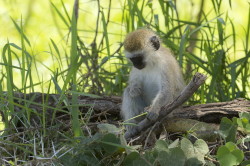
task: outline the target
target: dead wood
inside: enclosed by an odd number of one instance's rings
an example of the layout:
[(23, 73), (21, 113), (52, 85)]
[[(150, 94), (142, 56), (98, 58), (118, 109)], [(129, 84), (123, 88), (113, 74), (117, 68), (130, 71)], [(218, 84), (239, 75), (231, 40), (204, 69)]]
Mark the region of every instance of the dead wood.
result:
[(205, 122), (214, 123), (219, 123), (222, 117), (226, 117), (231, 118), (237, 116), (238, 116), (239, 113), (244, 112), (250, 112), (250, 101), (242, 98), (239, 98), (232, 101), (224, 102), (211, 103), (195, 105), (191, 106), (184, 106), (182, 110), (178, 112), (174, 113), (173, 112), (174, 117), (181, 118), (190, 119), (194, 119)]
[[(176, 118), (191, 119), (198, 120), (202, 122), (219, 123), (222, 117), (226, 117), (230, 118), (236, 116), (241, 112), (250, 112), (250, 101), (243, 99), (236, 99), (232, 101), (224, 102), (213, 103), (203, 104), (191, 106), (184, 106), (181, 110), (177, 111), (173, 111), (177, 107), (187, 100), (192, 94), (195, 90), (194, 85), (197, 89), (198, 86), (190, 83), (180, 96), (174, 102), (167, 106), (163, 108), (163, 113), (162, 111), (160, 117), (167, 117), (164, 115), (171, 112), (175, 119)], [(70, 114), (67, 108), (63, 102), (58, 101), (60, 94), (55, 94), (33, 93), (25, 94), (18, 92), (14, 92), (14, 109), (16, 113), (22, 112), (22, 109), (26, 108), (30, 109), (31, 113), (34, 112), (32, 115), (36, 119), (40, 119), (35, 117), (42, 115), (43, 114), (38, 114), (45, 110), (46, 112), (46, 119), (49, 123), (49, 120), (55, 112), (55, 118), (60, 119), (61, 122), (65, 121), (70, 120)], [(116, 96), (106, 97), (97, 97), (85, 96), (79, 95), (78, 100), (79, 109), (82, 114), (82, 118), (91, 108), (92, 111), (90, 116), (92, 124), (97, 124), (97, 122), (117, 123), (120, 119), (120, 110), (121, 98)], [(6, 103), (5, 104), (6, 109), (10, 103), (7, 100), (7, 92), (1, 94), (6, 97), (0, 99), (2, 103)], [(127, 133), (127, 138), (130, 138), (142, 131), (140, 129), (139, 132), (128, 135)], [(202, 79), (197, 78), (192, 80), (192, 82), (196, 82), (205, 78), (201, 77)], [(70, 103), (71, 95), (65, 95)], [(3, 119), (3, 115), (4, 111), (2, 108), (0, 112)], [(150, 122), (148, 126), (152, 126), (154, 122)], [(201, 82), (197, 84), (203, 84)]]

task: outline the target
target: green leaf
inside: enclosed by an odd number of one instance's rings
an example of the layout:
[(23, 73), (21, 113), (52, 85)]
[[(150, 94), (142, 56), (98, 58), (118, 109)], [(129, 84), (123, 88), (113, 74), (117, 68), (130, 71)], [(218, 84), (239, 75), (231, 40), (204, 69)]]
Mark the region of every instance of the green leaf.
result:
[[(70, 67), (68, 72), (62, 89), (62, 93), (64, 93), (69, 82), (72, 81), (72, 90), (75, 91), (76, 91), (77, 87), (77, 70), (79, 66), (78, 65), (78, 61), (79, 55), (78, 57), (77, 42), (78, 33), (77, 28), (77, 19), (75, 16), (74, 10), (72, 14), (71, 27), (71, 41), (70, 60)], [(75, 137), (82, 136), (83, 134), (83, 133), (80, 126), (79, 117), (79, 106), (77, 105), (78, 99), (78, 94), (74, 94), (73, 92), (72, 97), (72, 105), (70, 108), (71, 115), (72, 119), (71, 118), (73, 132)]]
[(211, 161), (206, 160), (206, 164), (204, 165), (209, 166), (217, 166)]
[(222, 18), (218, 18), (217, 21), (217, 25), (219, 37), (219, 42), (222, 46), (224, 41), (223, 34), (223, 26), (222, 25), (224, 22)]
[(145, 158), (148, 162), (152, 164), (155, 163), (159, 153), (155, 150), (151, 150), (153, 151), (146, 151), (144, 155), (143, 154), (143, 158)]
[(244, 157), (244, 153), (239, 149), (237, 147), (234, 143), (230, 142), (229, 142), (224, 145), (220, 147), (219, 148), (216, 155), (221, 166), (229, 166), (238, 165), (242, 162)]
[(249, 166), (250, 164), (250, 160), (246, 160), (248, 161), (243, 161), (241, 164), (241, 166)]
[(109, 133), (118, 134), (120, 131), (121, 130), (114, 125), (110, 124), (98, 124), (97, 126), (101, 133)]
[(195, 151), (198, 153), (202, 154), (203, 156), (209, 152), (209, 149), (207, 144), (204, 140), (200, 139), (198, 139), (194, 144)]
[(101, 144), (103, 148), (107, 153), (111, 154), (117, 151), (120, 144), (120, 139), (116, 137), (116, 135), (109, 133), (110, 134), (106, 134), (103, 138), (102, 137)]
[[(188, 160), (190, 159), (191, 160), (187, 163), (197, 163), (195, 162), (201, 163), (205, 163), (204, 158), (204, 157), (209, 151), (208, 146), (204, 140), (200, 139), (197, 140), (194, 144), (194, 146), (188, 139), (184, 138), (181, 141), (181, 148), (184, 152)], [(199, 161), (196, 161), (197, 160)]]
[(248, 124), (250, 123), (246, 124), (245, 129), (247, 133), (250, 133), (250, 124)]
[[(56, 5), (51, 2), (52, 7), (54, 8), (57, 14), (67, 27), (70, 28), (69, 22), (71, 21), (69, 20), (67, 20), (56, 6)], [(69, 16), (68, 19), (70, 19)]]
[(249, 122), (250, 120), (250, 113), (248, 112), (243, 112), (239, 113), (239, 118), (246, 118)]
[(140, 159), (140, 156), (138, 152), (133, 152), (131, 153), (125, 158), (124, 163), (125, 164), (133, 163), (131, 161), (135, 160)]
[(224, 116), (221, 120), (220, 126), (219, 133), (224, 139), (226, 139), (227, 142), (232, 141), (230, 142), (235, 142), (236, 140), (236, 134), (238, 125), (237, 124), (237, 118), (233, 118), (233, 121), (232, 121), (229, 119), (225, 117)]
[(29, 46), (31, 46), (30, 42), (26, 35), (24, 34), (23, 30), (22, 25), (19, 26), (12, 17), (11, 19), (13, 23), (14, 23), (15, 27), (18, 31), (20, 34), (24, 39)]
[(107, 28), (107, 22), (105, 18), (104, 12), (102, 10), (101, 12), (102, 19), (103, 29), (104, 33), (103, 33), (105, 40), (106, 44), (106, 48), (108, 56), (112, 55), (110, 53), (110, 51), (109, 38), (108, 33), (109, 35)]
[(177, 166), (183, 166), (185, 164), (186, 158), (184, 153), (182, 149), (180, 148), (172, 148), (167, 151), (163, 151), (159, 153), (158, 157), (157, 161), (158, 160), (161, 166), (171, 165), (172, 166), (172, 165)]
[(168, 151), (168, 145), (166, 141), (162, 140), (157, 140), (155, 147), (155, 150), (159, 151), (157, 152), (164, 151)]
[(194, 157), (190, 158), (189, 158), (185, 164), (185, 166), (199, 166), (204, 165), (203, 162)]
[(178, 146), (179, 142), (180, 142), (179, 139), (176, 139), (175, 141), (171, 143), (168, 147), (170, 150), (170, 148), (174, 148)]
[(181, 141), (181, 148), (184, 152), (186, 157), (189, 158), (196, 156), (194, 154), (194, 149), (193, 145), (190, 140), (186, 139), (188, 138), (183, 138)]
[(239, 129), (239, 130), (248, 134), (249, 132), (250, 134), (250, 125), (248, 117), (247, 117), (241, 116), (243, 117), (237, 118), (237, 123), (240, 128)]
[(125, 159), (122, 165), (127, 166), (149, 166), (149, 163), (145, 161), (145, 160), (141, 158), (139, 153), (137, 152), (133, 152), (129, 154)]

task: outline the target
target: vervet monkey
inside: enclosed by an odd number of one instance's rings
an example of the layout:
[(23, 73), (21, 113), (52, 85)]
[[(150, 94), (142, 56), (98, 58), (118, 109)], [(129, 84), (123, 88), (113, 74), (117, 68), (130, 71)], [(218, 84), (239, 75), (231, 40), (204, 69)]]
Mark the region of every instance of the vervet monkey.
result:
[[(124, 89), (121, 111), (122, 116), (124, 120), (130, 119), (146, 111), (148, 112), (147, 117), (152, 120), (157, 120), (161, 107), (173, 101), (173, 99), (179, 95), (181, 91), (184, 87), (184, 83), (182, 73), (177, 61), (172, 55), (170, 51), (167, 48), (163, 47), (159, 38), (154, 32), (148, 29), (140, 29), (135, 31), (128, 34), (125, 39), (124, 44), (125, 52), (124, 50), (125, 56), (134, 64), (130, 73), (128, 86)], [(137, 118), (127, 121), (130, 123), (137, 123), (143, 119), (141, 118)], [(128, 129), (132, 128), (129, 125), (128, 125)]]

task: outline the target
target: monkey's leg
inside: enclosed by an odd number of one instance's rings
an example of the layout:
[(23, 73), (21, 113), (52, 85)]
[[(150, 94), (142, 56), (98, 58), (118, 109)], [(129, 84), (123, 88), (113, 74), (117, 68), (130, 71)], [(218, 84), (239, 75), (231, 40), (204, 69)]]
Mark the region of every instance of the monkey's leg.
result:
[[(136, 123), (143, 119), (145, 117), (132, 118), (144, 112), (144, 107), (145, 109), (146, 105), (141, 96), (142, 95), (134, 96), (132, 97), (130, 93), (130, 89), (128, 86), (124, 91), (122, 105), (121, 112), (122, 116), (125, 121), (125, 123)], [(131, 125), (126, 125), (126, 128), (129, 129), (133, 128), (135, 126)]]

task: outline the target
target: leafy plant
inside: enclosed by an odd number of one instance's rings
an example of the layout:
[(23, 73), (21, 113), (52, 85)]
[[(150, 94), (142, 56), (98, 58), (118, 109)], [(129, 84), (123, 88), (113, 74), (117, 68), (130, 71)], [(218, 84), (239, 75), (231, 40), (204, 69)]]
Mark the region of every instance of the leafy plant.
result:
[(221, 120), (220, 126), (219, 133), (226, 141), (227, 142), (232, 141), (230, 142), (235, 142), (236, 140), (236, 134), (238, 125), (237, 123), (237, 119), (236, 117), (232, 118), (232, 120), (229, 119), (225, 117), (224, 116)]
[(101, 134), (97, 133), (91, 137), (85, 138), (87, 137), (82, 137), (75, 139), (71, 140), (71, 143), (68, 144), (67, 149), (59, 153), (59, 163), (61, 163), (65, 165), (99, 165), (103, 164), (107, 165), (118, 162), (118, 160), (115, 160), (115, 153), (119, 154), (122, 148), (123, 150), (124, 148), (125, 147), (120, 145), (120, 139), (116, 135), (109, 133), (105, 134)]
[(239, 118), (237, 119), (237, 123), (240, 128), (241, 131), (242, 129), (244, 133), (249, 134), (250, 132), (250, 113), (244, 112), (243, 112), (239, 114)]
[(193, 145), (188, 139), (184, 138), (181, 141), (181, 148), (184, 152), (187, 158), (187, 165), (194, 165), (205, 164), (204, 157), (209, 151), (208, 146), (204, 140), (198, 139)]
[(242, 162), (244, 157), (244, 153), (239, 149), (237, 147), (234, 143), (230, 142), (228, 142), (224, 145), (220, 146), (217, 152), (216, 157), (217, 157), (219, 162), (221, 166), (229, 166), (238, 165)]
[(184, 138), (181, 141), (177, 140), (171, 144), (168, 144), (166, 141), (162, 140), (158, 140), (155, 145), (154, 149), (146, 151), (145, 154), (141, 154), (141, 155), (137, 152), (130, 153), (125, 159), (124, 161), (124, 165), (134, 165), (136, 164), (141, 165), (145, 164), (146, 165), (162, 165), (160, 166), (171, 165), (179, 166), (188, 165), (200, 165), (205, 164), (204, 156), (209, 152), (208, 147), (205, 141), (198, 139), (193, 145), (188, 139)]

